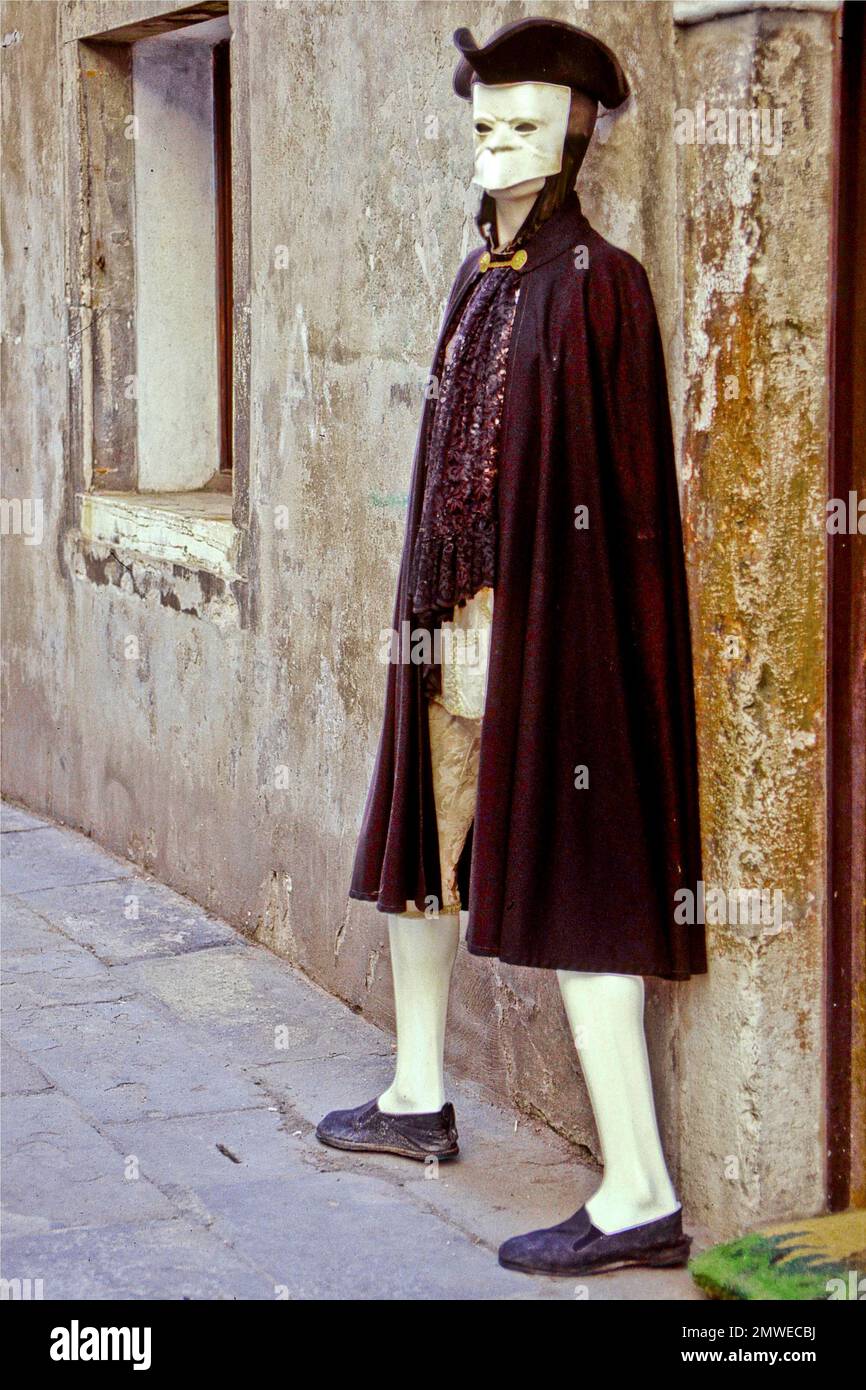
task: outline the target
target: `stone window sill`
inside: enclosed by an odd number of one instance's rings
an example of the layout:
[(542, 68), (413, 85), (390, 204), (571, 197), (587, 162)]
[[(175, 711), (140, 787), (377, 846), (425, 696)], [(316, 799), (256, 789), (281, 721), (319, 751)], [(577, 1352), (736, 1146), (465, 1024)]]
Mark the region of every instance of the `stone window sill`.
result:
[(232, 520), (232, 498), (229, 494), (210, 492), (175, 493), (132, 493), (88, 492), (80, 495), (80, 531), (83, 539), (91, 544), (104, 545), (153, 561), (182, 566), (192, 571), (204, 571), (229, 581), (241, 578), (237, 566), (239, 532)]
[(842, 0), (674, 0), (673, 9), (674, 23), (684, 26), (694, 25), (717, 19), (763, 10), (820, 11), (833, 12), (841, 7)]

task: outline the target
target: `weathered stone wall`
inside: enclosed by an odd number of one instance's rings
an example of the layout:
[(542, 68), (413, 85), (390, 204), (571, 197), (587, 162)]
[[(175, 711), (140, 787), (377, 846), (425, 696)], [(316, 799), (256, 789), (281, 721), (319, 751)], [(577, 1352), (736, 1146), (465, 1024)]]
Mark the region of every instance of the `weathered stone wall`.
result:
[[(832, 184), (832, 15), (757, 11), (680, 30), (678, 44), (679, 106), (782, 112), (756, 148), (684, 145), (681, 169), (683, 291), (686, 393), (683, 451), (692, 591), (696, 616), (696, 675), (703, 767), (703, 830), (707, 882), (780, 892), (781, 919), (768, 928), (727, 924), (711, 930), (713, 971), (693, 990), (679, 992), (683, 1062), (683, 1163), (693, 1174), (698, 1204), (725, 1226), (820, 1205), (823, 1186), (823, 961), (825, 768), (824, 605), (828, 326)], [(726, 1083), (707, 1088), (709, 1056)]]
[[(532, 10), (585, 23), (620, 55), (637, 94), (620, 115), (602, 120), (579, 184), (585, 209), (600, 230), (644, 260), (659, 306), (687, 482), (687, 524), (695, 620), (708, 876), (727, 886), (777, 883), (793, 900), (792, 927), (769, 939), (714, 932), (710, 977), (684, 986), (651, 985), (647, 1015), (666, 1147), (693, 1215), (718, 1231), (820, 1203), (820, 956), (822, 860), (822, 561), (816, 509), (824, 483), (826, 287), (832, 16), (749, 16), (678, 29), (669, 4), (254, 3), (232, 7), (250, 110), (250, 201), (251, 602), (244, 622), (196, 576), (164, 576), (146, 563), (72, 552), (63, 492), (67, 397), (61, 41), (172, 9), (169, 3), (71, 3), (4, 6), (5, 132), (6, 384), (4, 496), (43, 497), (47, 535), (39, 547), (5, 539), (5, 791), (84, 830), (268, 943), (375, 1020), (392, 1023), (385, 919), (370, 906), (346, 903), (347, 880), (381, 718), (383, 671), (377, 660), (379, 630), (390, 621), (415, 429), (438, 320), (457, 264), (475, 240), (467, 191), (471, 169), (468, 109), (451, 94), (452, 29), (469, 23), (478, 37)], [(598, 1153), (589, 1110), (553, 977), (460, 955), (448, 1039), (450, 1064), (570, 1135), (585, 1155)], [(673, 142), (672, 110), (715, 93), (747, 106), (757, 91), (788, 111), (795, 133), (772, 163)], [(731, 662), (720, 649), (729, 629), (743, 638), (743, 656)], [(739, 379), (739, 401), (724, 400), (725, 377)], [(126, 660), (128, 637), (138, 637), (140, 659)], [(287, 507), (288, 529), (273, 524), (278, 507)]]

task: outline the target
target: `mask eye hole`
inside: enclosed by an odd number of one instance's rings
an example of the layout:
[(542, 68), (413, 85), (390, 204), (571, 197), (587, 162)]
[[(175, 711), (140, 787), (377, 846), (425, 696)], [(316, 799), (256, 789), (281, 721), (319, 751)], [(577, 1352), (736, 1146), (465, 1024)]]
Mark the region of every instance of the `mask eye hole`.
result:
[(475, 122), (475, 132), (480, 135), (489, 133), (492, 129), (491, 124), (482, 120), (480, 120)]
[(515, 127), (515, 129), (519, 134), (535, 132), (538, 128), (536, 124), (530, 121), (524, 121), (519, 123)]

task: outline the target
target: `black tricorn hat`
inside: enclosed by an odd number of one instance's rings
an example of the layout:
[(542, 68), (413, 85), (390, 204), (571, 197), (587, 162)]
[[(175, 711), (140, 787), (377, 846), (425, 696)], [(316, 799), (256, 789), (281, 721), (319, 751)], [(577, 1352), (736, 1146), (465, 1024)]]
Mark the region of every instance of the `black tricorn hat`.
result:
[(474, 76), (487, 85), (535, 81), (562, 85), (585, 92), (609, 109), (617, 108), (629, 96), (629, 86), (618, 59), (608, 47), (589, 33), (565, 22), (535, 17), (510, 23), (497, 30), (483, 47), (478, 47), (469, 29), (459, 28), (454, 35), (454, 43), (462, 55), (454, 74), (453, 85), (458, 96), (469, 100)]

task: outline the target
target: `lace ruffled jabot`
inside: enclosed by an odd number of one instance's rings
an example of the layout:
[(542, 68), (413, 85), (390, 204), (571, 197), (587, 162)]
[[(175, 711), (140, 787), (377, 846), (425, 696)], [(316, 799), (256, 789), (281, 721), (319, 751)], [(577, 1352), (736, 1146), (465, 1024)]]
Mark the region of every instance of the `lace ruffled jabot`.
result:
[(496, 268), (482, 275), (468, 302), (439, 367), (439, 393), (429, 425), (426, 446), (426, 482), (422, 515), (414, 551), (412, 578), (413, 609), (423, 620), (432, 624), (452, 616), (454, 607), (468, 600), (483, 586), (495, 587), (497, 546), (496, 493), (508, 353), (519, 291), (519, 274), (508, 268)]

